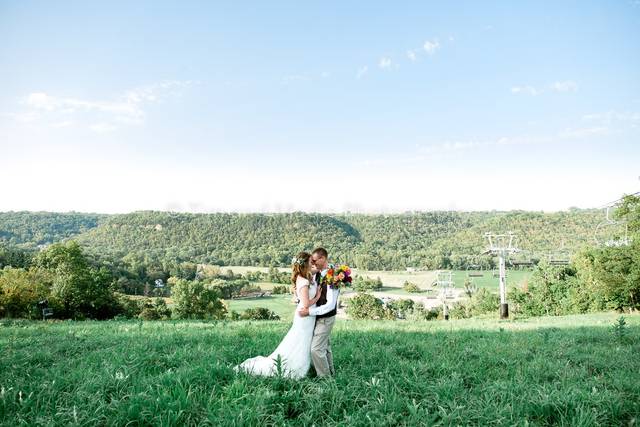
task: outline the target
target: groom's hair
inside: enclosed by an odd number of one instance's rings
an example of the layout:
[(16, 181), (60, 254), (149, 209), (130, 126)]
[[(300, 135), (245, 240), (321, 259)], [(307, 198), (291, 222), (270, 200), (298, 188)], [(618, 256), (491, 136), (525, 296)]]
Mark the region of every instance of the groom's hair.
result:
[(317, 254), (325, 258), (328, 258), (328, 254), (327, 250), (322, 247), (317, 247), (319, 248), (314, 249), (312, 253), (313, 254)]

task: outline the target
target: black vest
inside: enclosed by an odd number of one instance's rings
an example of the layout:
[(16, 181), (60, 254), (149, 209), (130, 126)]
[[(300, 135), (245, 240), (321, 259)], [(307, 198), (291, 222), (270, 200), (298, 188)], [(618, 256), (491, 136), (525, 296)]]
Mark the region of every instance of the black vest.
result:
[[(322, 278), (321, 273), (317, 273), (315, 277), (316, 281), (318, 284), (318, 291), (321, 292), (320, 297), (316, 303), (316, 307), (319, 307), (323, 305), (327, 304), (327, 297), (326, 299), (327, 291), (327, 283), (320, 283)], [(321, 315), (317, 315), (316, 318), (325, 318), (335, 316), (337, 313), (337, 303), (333, 310)]]

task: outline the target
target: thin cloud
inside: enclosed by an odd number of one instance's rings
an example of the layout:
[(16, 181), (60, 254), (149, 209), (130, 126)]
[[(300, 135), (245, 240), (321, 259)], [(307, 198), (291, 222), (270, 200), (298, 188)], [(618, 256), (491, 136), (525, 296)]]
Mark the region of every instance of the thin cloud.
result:
[(533, 87), (528, 85), (526, 86), (515, 86), (511, 88), (511, 93), (514, 94), (523, 94), (532, 96), (536, 96), (541, 93), (540, 91)]
[(416, 61), (417, 57), (415, 51), (413, 50), (408, 50), (406, 54), (408, 59), (413, 62)]
[(439, 40), (435, 39), (431, 41), (428, 40), (424, 42), (423, 47), (424, 50), (427, 54), (432, 55), (436, 53), (436, 51), (440, 49), (440, 47)]
[(378, 66), (382, 69), (386, 69), (390, 68), (392, 64), (392, 60), (390, 58), (386, 57), (382, 57), (379, 61)]
[(559, 138), (586, 138), (597, 135), (601, 135), (609, 133), (609, 128), (605, 126), (595, 126), (597, 127), (579, 128), (575, 129), (569, 128), (559, 133)]
[(309, 81), (312, 79), (310, 77), (306, 75), (302, 75), (298, 74), (299, 75), (288, 75), (283, 78), (282, 81), (283, 84), (286, 84), (298, 82), (304, 82)]
[(608, 125), (616, 122), (621, 123), (629, 123), (633, 125), (640, 122), (640, 112), (627, 112), (609, 111), (607, 112), (593, 113), (582, 116), (584, 121), (599, 122)]
[(145, 109), (148, 105), (162, 102), (163, 99), (180, 95), (185, 88), (197, 83), (190, 81), (166, 81), (158, 83), (139, 87), (129, 90), (118, 96), (113, 100), (92, 100), (57, 96), (44, 92), (33, 92), (23, 98), (21, 104), (26, 107), (26, 111), (15, 114), (16, 119), (23, 122), (34, 122), (45, 119), (49, 119), (49, 125), (58, 128), (78, 125), (93, 120), (98, 122), (88, 126), (90, 130), (101, 132), (115, 130), (122, 124), (140, 124), (144, 122), (146, 114)]
[[(568, 80), (566, 81), (557, 81), (547, 86), (547, 89), (556, 92), (561, 93), (578, 92), (578, 84), (574, 81)], [(529, 85), (523, 85), (519, 86), (511, 86), (511, 93), (517, 95), (522, 95), (537, 96), (545, 92), (545, 90)]]
[(576, 92), (578, 89), (578, 85), (576, 82), (572, 81), (557, 81), (559, 82), (554, 82), (551, 86), (552, 89), (557, 92)]

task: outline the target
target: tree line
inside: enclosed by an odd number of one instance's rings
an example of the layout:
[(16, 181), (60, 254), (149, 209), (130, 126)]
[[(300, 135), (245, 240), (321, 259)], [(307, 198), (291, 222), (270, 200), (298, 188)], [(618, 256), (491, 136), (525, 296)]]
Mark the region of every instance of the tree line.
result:
[(189, 263), (196, 264), (255, 266), (288, 266), (291, 254), (320, 245), (327, 248), (334, 259), (364, 270), (448, 269), (493, 268), (494, 260), (481, 256), (486, 244), (482, 236), (486, 232), (515, 232), (526, 260), (533, 263), (553, 256), (559, 250), (571, 254), (592, 243), (594, 229), (603, 216), (602, 211), (574, 209), (566, 212), (422, 212), (388, 215), (343, 214), (333, 215), (299, 213), (283, 214), (201, 214), (154, 212), (138, 212), (120, 215), (17, 213), (0, 213), (0, 242), (25, 249), (35, 249), (44, 245), (70, 238), (78, 241), (83, 249), (107, 263), (132, 272), (132, 276), (141, 276), (146, 269), (149, 280), (160, 273), (171, 275)]

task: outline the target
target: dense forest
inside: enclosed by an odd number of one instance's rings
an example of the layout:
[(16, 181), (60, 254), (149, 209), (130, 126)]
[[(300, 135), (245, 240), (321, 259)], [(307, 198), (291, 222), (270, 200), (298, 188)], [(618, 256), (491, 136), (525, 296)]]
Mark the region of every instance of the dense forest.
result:
[(37, 248), (75, 236), (98, 226), (109, 215), (70, 212), (66, 213), (38, 212), (0, 212), (0, 243), (25, 248)]
[(118, 263), (124, 260), (135, 260), (162, 264), (201, 263), (224, 265), (287, 266), (293, 253), (320, 245), (327, 247), (334, 259), (365, 269), (395, 270), (409, 267), (429, 269), (442, 268), (467, 269), (480, 265), (491, 267), (492, 258), (480, 256), (486, 244), (482, 235), (486, 232), (514, 232), (518, 238), (518, 246), (524, 251), (519, 257), (535, 261), (553, 257), (567, 257), (592, 242), (595, 226), (605, 218), (601, 210), (575, 210), (551, 213), (518, 211), (506, 212), (435, 212), (382, 215), (348, 214), (333, 215), (300, 213), (282, 214), (201, 214), (154, 212), (147, 211), (116, 215), (70, 213), (16, 212), (0, 213), (0, 244), (17, 246), (23, 249), (33, 249), (70, 238), (78, 241), (85, 251), (103, 260)]
[[(612, 221), (626, 224), (627, 238), (622, 239), (604, 223), (599, 212), (576, 210), (562, 213), (500, 212), (471, 213), (439, 212), (400, 215), (240, 214), (181, 214), (149, 212), (104, 216), (75, 214), (11, 213), (1, 215), (0, 231), (5, 238), (0, 242), (0, 317), (38, 317), (43, 303), (59, 318), (109, 318), (118, 315), (151, 319), (174, 317), (185, 318), (224, 318), (228, 314), (220, 299), (228, 299), (259, 290), (253, 283), (265, 281), (287, 285), (290, 276), (273, 267), (288, 265), (292, 253), (319, 245), (326, 246), (336, 259), (364, 269), (437, 268), (477, 268), (478, 263), (493, 264), (494, 258), (478, 256), (484, 248), (483, 232), (511, 230), (520, 237), (520, 247), (527, 251), (533, 273), (529, 282), (521, 288), (511, 289), (509, 293), (514, 312), (525, 315), (560, 314), (607, 310), (637, 310), (640, 306), (640, 197), (625, 196), (615, 212)], [(497, 295), (468, 287), (469, 300), (457, 303), (452, 310), (453, 317), (467, 317), (495, 310)], [(248, 272), (243, 276), (216, 266), (199, 264), (271, 266), (268, 273)], [(129, 299), (120, 294), (129, 294), (162, 297), (171, 295), (175, 303), (173, 315), (163, 301)], [(370, 296), (361, 296), (367, 304), (364, 313), (373, 313), (370, 303), (382, 310), (381, 303)], [(606, 228), (610, 229), (598, 237), (608, 239), (596, 245), (593, 239)], [(561, 263), (547, 262), (550, 257), (568, 257)], [(388, 312), (397, 318), (395, 309)], [(277, 288), (287, 292), (287, 286)]]

